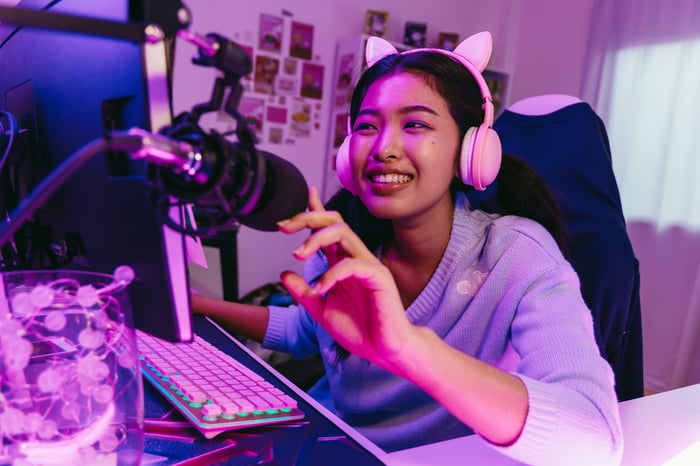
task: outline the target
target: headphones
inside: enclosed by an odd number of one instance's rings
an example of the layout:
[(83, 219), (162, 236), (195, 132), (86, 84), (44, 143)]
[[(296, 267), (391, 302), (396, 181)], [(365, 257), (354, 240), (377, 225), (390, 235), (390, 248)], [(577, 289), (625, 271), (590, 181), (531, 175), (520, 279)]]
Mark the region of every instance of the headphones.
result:
[[(475, 79), (482, 95), (484, 115), (483, 122), (478, 126), (471, 126), (466, 132), (461, 144), (459, 165), (462, 182), (482, 191), (495, 180), (501, 165), (502, 152), (500, 138), (493, 128), (494, 112), (492, 97), (488, 86), (481, 72), (486, 66), (491, 55), (492, 41), (490, 32), (481, 32), (466, 39), (457, 46), (453, 52), (435, 48), (410, 49), (400, 54), (406, 54), (429, 51), (444, 54), (461, 63)], [(349, 149), (351, 138), (350, 118), (348, 116), (348, 134), (339, 148), (336, 157), (335, 166), (338, 178), (343, 187), (356, 195), (358, 191), (352, 177)], [(368, 37), (366, 51), (366, 60), (369, 67), (385, 56), (398, 53), (397, 49), (389, 42), (376, 36)]]

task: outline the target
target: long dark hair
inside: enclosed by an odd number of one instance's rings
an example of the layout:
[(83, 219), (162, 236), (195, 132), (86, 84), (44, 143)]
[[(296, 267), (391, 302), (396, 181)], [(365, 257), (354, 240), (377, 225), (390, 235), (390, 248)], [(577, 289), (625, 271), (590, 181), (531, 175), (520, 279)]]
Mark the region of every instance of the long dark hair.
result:
[[(483, 122), (482, 95), (476, 80), (464, 66), (443, 53), (426, 51), (406, 54), (394, 54), (383, 58), (363, 73), (354, 89), (350, 105), (350, 122), (354, 123), (364, 98), (370, 86), (377, 80), (388, 75), (404, 72), (415, 73), (424, 78), (429, 86), (445, 99), (451, 115), (460, 129), (461, 138), (471, 126), (479, 126)], [(526, 161), (510, 154), (503, 154), (502, 164), (497, 179), (484, 196), (456, 178), (452, 184), (453, 195), (457, 191), (465, 192), (474, 208), (504, 215), (515, 215), (532, 219), (544, 226), (554, 238), (563, 254), (568, 258), (565, 227), (558, 204), (545, 181)], [(377, 249), (392, 233), (390, 221), (374, 217), (358, 198), (342, 188), (328, 201), (326, 208), (337, 211), (372, 251)]]

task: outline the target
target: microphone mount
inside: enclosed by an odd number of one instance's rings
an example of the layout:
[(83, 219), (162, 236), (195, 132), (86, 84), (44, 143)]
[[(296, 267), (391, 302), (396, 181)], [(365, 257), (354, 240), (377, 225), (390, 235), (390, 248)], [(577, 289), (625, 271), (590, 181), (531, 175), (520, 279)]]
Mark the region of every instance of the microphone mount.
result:
[[(158, 133), (169, 138), (203, 148), (208, 152), (226, 153), (223, 167), (206, 154), (202, 154), (204, 170), (212, 178), (228, 177), (226, 172), (237, 171), (236, 181), (241, 182), (237, 190), (224, 193), (219, 185), (203, 185), (201, 190), (185, 192), (180, 185), (182, 178), (155, 165), (152, 186), (155, 204), (158, 208), (162, 221), (178, 232), (194, 236), (213, 236), (220, 230), (236, 230), (239, 226), (238, 217), (251, 213), (262, 193), (266, 177), (264, 160), (256, 150), (257, 137), (237, 108), (244, 90), (239, 80), (252, 71), (252, 60), (248, 53), (234, 42), (216, 33), (209, 33), (203, 38), (186, 30), (179, 30), (177, 36), (198, 46), (198, 54), (191, 60), (196, 65), (215, 68), (223, 73), (215, 80), (209, 101), (195, 104), (189, 112), (184, 112), (175, 117), (172, 125), (162, 128)], [(213, 130), (207, 134), (198, 123), (204, 114), (223, 111), (236, 121), (237, 146), (233, 146), (225, 140), (224, 136)], [(172, 204), (172, 193), (176, 193), (178, 200), (193, 204), (201, 218), (197, 227), (179, 225), (171, 219), (168, 213)], [(210, 207), (214, 204), (223, 211), (213, 213)]]
[[(195, 189), (188, 185), (188, 192), (180, 185), (182, 179), (179, 175), (189, 176), (188, 171), (166, 170), (167, 162), (159, 160), (162, 167), (153, 163), (148, 165), (150, 183), (155, 204), (164, 224), (181, 233), (196, 236), (212, 236), (220, 230), (235, 230), (240, 226), (239, 219), (252, 212), (263, 195), (267, 175), (265, 160), (255, 147), (257, 138), (237, 109), (243, 92), (239, 79), (252, 71), (251, 57), (240, 46), (218, 34), (211, 33), (202, 38), (187, 31), (191, 21), (189, 10), (178, 0), (144, 0), (143, 22), (120, 22), (25, 8), (0, 6), (0, 20), (5, 24), (67, 31), (127, 40), (141, 44), (179, 37), (195, 44), (200, 52), (192, 60), (194, 64), (218, 69), (223, 75), (216, 78), (210, 100), (194, 105), (190, 112), (183, 113), (176, 117), (173, 125), (162, 129), (158, 132), (180, 148), (192, 149), (192, 160), (196, 160), (198, 170), (192, 170)], [(133, 130), (129, 132), (115, 132), (106, 134), (104, 138), (92, 141), (68, 158), (36, 186), (7, 218), (0, 220), (0, 247), (11, 240), (18, 229), (47, 199), (90, 159), (97, 154), (110, 149), (125, 150), (134, 149), (132, 158), (143, 158), (136, 145), (144, 142), (145, 134)], [(214, 130), (207, 133), (198, 125), (202, 114), (222, 110), (236, 121), (237, 146), (232, 144)], [(202, 226), (181, 226), (170, 217), (169, 210), (174, 205), (172, 192), (178, 194), (177, 204), (194, 204), (204, 216)], [(198, 177), (202, 179), (201, 186), (196, 186)], [(155, 140), (156, 152), (161, 141)]]

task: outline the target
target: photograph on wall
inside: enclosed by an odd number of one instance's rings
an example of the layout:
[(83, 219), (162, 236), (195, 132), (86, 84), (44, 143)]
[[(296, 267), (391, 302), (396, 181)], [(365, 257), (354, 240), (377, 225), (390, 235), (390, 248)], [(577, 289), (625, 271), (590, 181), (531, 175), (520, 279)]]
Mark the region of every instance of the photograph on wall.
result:
[(348, 134), (348, 113), (342, 113), (337, 115), (336, 115), (334, 131), (334, 138), (333, 147), (336, 148), (340, 147), (345, 138)]
[(304, 59), (311, 59), (313, 50), (313, 42), (314, 26), (293, 21), (291, 25), (291, 35), (289, 55), (293, 57)]
[(343, 54), (345, 55), (340, 56), (338, 64), (338, 75), (336, 86), (338, 90), (346, 89), (350, 87), (352, 83), (354, 67), (355, 65), (355, 53)]
[(268, 139), (270, 143), (275, 144), (282, 144), (283, 140), (284, 134), (283, 128), (275, 126), (271, 126), (269, 129), (269, 137)]
[(295, 96), (299, 95), (299, 91), (298, 80), (296, 77), (291, 77), (283, 75), (278, 76), (276, 81), (277, 85), (277, 94), (281, 96)]
[(290, 132), (293, 137), (309, 137), (312, 121), (312, 107), (310, 103), (304, 99), (300, 98), (296, 98), (291, 104)]
[(386, 12), (374, 10), (367, 10), (365, 17), (364, 32), (368, 36), (386, 37), (388, 30), (388, 13)]
[(407, 22), (405, 26), (403, 43), (411, 47), (425, 47), (427, 30), (427, 24), (418, 22)]
[(443, 49), (449, 51), (453, 51), (458, 44), (459, 40), (459, 34), (455, 33), (440, 32), (438, 36), (438, 48)]
[(283, 124), (283, 125), (287, 123), (287, 108), (269, 105), (267, 107), (266, 120), (272, 123)]
[(482, 73), (491, 93), (494, 110), (494, 116), (498, 116), (505, 98), (508, 84), (508, 75), (504, 73), (485, 69)]
[(279, 71), (279, 59), (257, 54), (254, 67), (254, 91), (260, 93), (273, 95), (275, 91), (275, 84)]
[(296, 76), (298, 67), (298, 60), (293, 58), (285, 57), (283, 61), (283, 70), (284, 74)]
[(304, 63), (302, 67), (301, 84), (301, 96), (317, 99), (322, 99), (323, 91), (323, 81), (324, 69), (323, 65), (308, 63)]
[(238, 109), (248, 126), (260, 137), (263, 129), (263, 120), (265, 108), (265, 103), (264, 99), (255, 97), (247, 96), (243, 95), (241, 98)]
[(260, 19), (258, 48), (261, 50), (276, 52), (280, 52), (281, 50), (283, 27), (283, 18), (266, 14), (261, 14)]

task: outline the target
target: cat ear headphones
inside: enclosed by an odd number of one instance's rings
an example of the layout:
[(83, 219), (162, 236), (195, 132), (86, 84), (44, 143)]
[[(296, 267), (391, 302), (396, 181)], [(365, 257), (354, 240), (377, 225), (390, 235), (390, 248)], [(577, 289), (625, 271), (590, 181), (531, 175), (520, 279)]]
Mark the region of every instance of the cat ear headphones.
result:
[[(484, 120), (479, 126), (468, 128), (463, 139), (460, 151), (460, 175), (462, 182), (479, 190), (483, 190), (494, 181), (500, 168), (502, 155), (501, 143), (497, 133), (492, 129), (494, 118), (494, 111), (491, 93), (482, 73), (488, 63), (492, 50), (492, 38), (490, 33), (485, 31), (471, 36), (463, 41), (451, 52), (443, 49), (429, 48), (411, 49), (401, 53), (405, 54), (428, 51), (441, 53), (450, 57), (462, 64), (474, 78), (479, 86), (483, 102)], [(348, 134), (339, 148), (336, 157), (336, 169), (340, 184), (354, 194), (358, 191), (353, 181), (350, 162), (349, 149), (351, 137), (350, 122), (348, 118)], [(365, 54), (368, 68), (385, 56), (398, 53), (397, 49), (389, 42), (379, 37), (373, 36), (368, 38)]]

